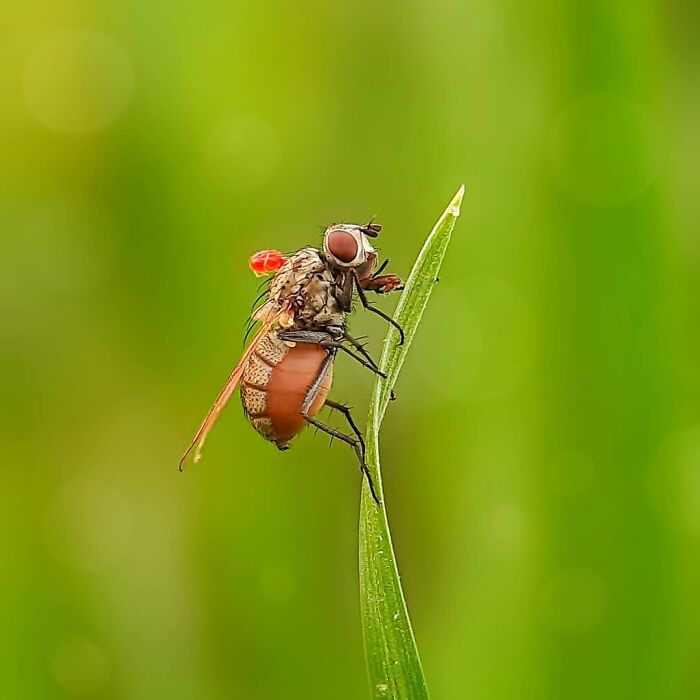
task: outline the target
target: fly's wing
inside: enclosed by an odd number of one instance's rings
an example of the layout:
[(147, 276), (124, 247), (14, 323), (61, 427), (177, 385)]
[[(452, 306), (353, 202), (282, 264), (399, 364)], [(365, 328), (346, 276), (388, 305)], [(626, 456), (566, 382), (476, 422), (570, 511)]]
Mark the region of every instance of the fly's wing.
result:
[(201, 450), (208, 434), (237, 387), (246, 364), (254, 352), (257, 345), (261, 338), (269, 332), (277, 319), (267, 318), (259, 329), (238, 363), (232, 371), (198, 431), (180, 460), (179, 467), (182, 472), (194, 449), (193, 462), (197, 463), (201, 457)]

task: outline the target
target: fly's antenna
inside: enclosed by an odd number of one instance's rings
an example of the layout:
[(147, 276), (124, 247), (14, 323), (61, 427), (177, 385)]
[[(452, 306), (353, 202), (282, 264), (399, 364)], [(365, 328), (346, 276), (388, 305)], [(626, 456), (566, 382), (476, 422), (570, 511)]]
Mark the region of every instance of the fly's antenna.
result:
[(382, 227), (380, 224), (374, 223), (375, 215), (363, 226), (359, 227), (362, 232), (369, 237), (375, 238), (382, 229)]

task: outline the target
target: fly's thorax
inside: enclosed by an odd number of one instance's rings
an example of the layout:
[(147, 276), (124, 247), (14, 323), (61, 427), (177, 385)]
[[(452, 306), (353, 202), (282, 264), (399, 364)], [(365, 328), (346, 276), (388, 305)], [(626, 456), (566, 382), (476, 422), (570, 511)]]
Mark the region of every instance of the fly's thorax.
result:
[(280, 303), (300, 295), (314, 275), (321, 273), (326, 270), (327, 266), (317, 250), (313, 248), (304, 248), (291, 255), (277, 272), (271, 282), (270, 287), (270, 301)]
[(333, 271), (319, 250), (312, 248), (305, 248), (290, 256), (271, 281), (268, 301), (256, 313), (255, 320), (264, 320), (281, 308), (290, 309), (279, 319), (279, 324), (283, 327), (312, 328), (343, 324), (344, 314), (337, 303), (337, 272)]
[(309, 279), (304, 289), (304, 298), (295, 315), (294, 326), (301, 328), (318, 328), (343, 324), (345, 315), (340, 308), (336, 297), (337, 287), (334, 275), (328, 267), (324, 267), (321, 271), (317, 272)]

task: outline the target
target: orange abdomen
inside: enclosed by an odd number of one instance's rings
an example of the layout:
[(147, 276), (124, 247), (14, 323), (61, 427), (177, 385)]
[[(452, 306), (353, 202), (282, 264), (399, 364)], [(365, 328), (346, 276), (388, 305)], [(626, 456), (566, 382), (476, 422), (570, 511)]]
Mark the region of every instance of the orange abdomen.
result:
[[(277, 338), (276, 334), (272, 333), (262, 339), (244, 370), (241, 386), (241, 394), (244, 410), (255, 428), (267, 439), (275, 443), (281, 449), (286, 449), (289, 443), (307, 424), (300, 412), (309, 388), (316, 378), (327, 355), (327, 350), (317, 345), (297, 343), (293, 348)], [(318, 413), (325, 401), (332, 383), (332, 367), (330, 367), (314, 401), (308, 413), (312, 417)]]

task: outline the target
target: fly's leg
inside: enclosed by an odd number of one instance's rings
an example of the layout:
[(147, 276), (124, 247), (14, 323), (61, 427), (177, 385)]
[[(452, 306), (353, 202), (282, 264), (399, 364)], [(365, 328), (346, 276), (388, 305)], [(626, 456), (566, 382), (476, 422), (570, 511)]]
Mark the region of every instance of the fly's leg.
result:
[(363, 366), (384, 379), (388, 378), (387, 377), (386, 373), (379, 369), (372, 360), (367, 361), (355, 353), (340, 342), (336, 341), (330, 341), (327, 343), (321, 344), (325, 347), (333, 347), (344, 352)]
[(401, 278), (394, 274), (388, 274), (381, 276), (373, 276), (361, 281), (362, 288), (366, 291), (372, 291), (378, 294), (387, 294), (394, 291), (400, 291), (404, 289), (404, 286), (401, 280)]
[(380, 316), (393, 326), (395, 327), (399, 334), (400, 338), (398, 345), (402, 345), (404, 343), (405, 337), (403, 329), (396, 321), (383, 311), (373, 306), (369, 303), (362, 287), (362, 283), (353, 269), (352, 274), (355, 281), (355, 285), (360, 301), (365, 309)]
[(331, 334), (321, 331), (295, 330), (282, 330), (278, 332), (278, 337), (282, 340), (312, 344), (316, 344), (326, 348), (330, 348), (343, 351), (362, 365), (383, 378), (386, 378), (386, 374), (378, 368), (376, 364), (360, 344), (353, 339), (350, 341), (346, 334), (340, 337), (347, 340), (356, 347), (362, 348), (362, 354), (369, 359), (367, 361), (353, 352)]
[(383, 271), (387, 266), (389, 264), (389, 260), (387, 257), (375, 271), (372, 275), (372, 277), (376, 277), (380, 276)]
[(327, 399), (324, 405), (329, 407), (342, 413), (345, 417), (352, 430), (360, 443), (363, 457), (365, 456), (366, 450), (363, 437), (351, 414), (351, 409), (347, 406), (329, 399)]
[[(284, 341), (297, 342), (320, 345), (327, 341), (333, 341), (337, 338), (335, 335), (327, 331), (299, 330), (290, 329), (288, 330), (277, 330), (277, 336)], [(338, 337), (342, 337), (342, 332), (339, 328)]]
[(379, 369), (372, 357), (369, 354), (362, 343), (361, 343), (347, 332), (344, 332), (343, 337), (350, 344), (377, 370)]
[[(343, 338), (351, 344), (372, 366), (374, 372), (385, 378), (387, 377), (379, 368), (371, 356), (360, 342), (348, 333), (344, 332)], [(396, 397), (393, 388), (390, 393), (390, 400), (394, 401)]]
[(390, 260), (386, 258), (375, 272), (367, 277), (360, 279), (360, 284), (364, 291), (372, 291), (379, 294), (386, 294), (395, 291), (400, 291), (405, 289), (401, 279), (398, 275), (390, 273), (384, 275), (380, 274), (385, 270)]
[(342, 281), (342, 284), (335, 294), (336, 300), (342, 311), (346, 312), (350, 312), (352, 309), (354, 274), (350, 272), (346, 272)]
[(355, 434), (361, 446), (361, 470), (367, 478), (371, 494), (377, 505), (382, 505), (376, 492), (373, 480), (365, 461), (365, 444), (362, 435), (353, 418), (349, 407), (334, 401), (326, 399), (325, 405), (342, 413), (345, 417), (348, 423)]
[(326, 425), (312, 417), (304, 416), (306, 421), (320, 430), (350, 445), (354, 449), (360, 464), (360, 470), (367, 479), (372, 497), (378, 506), (381, 506), (381, 502), (376, 492), (373, 480), (370, 472), (366, 464), (363, 452), (363, 447), (358, 440), (331, 427)]
[(349, 409), (335, 402), (326, 402), (329, 406), (344, 413), (357, 437), (353, 437), (324, 424), (308, 414), (322, 385), (326, 375), (334, 359), (336, 349), (330, 349), (320, 368), (317, 376), (312, 383), (308, 390), (301, 408), (300, 413), (307, 422), (322, 431), (344, 442), (353, 448), (360, 464), (360, 470), (367, 478), (372, 496), (377, 505), (382, 505), (376, 493), (371, 475), (365, 461), (365, 446), (361, 435), (349, 413)]

